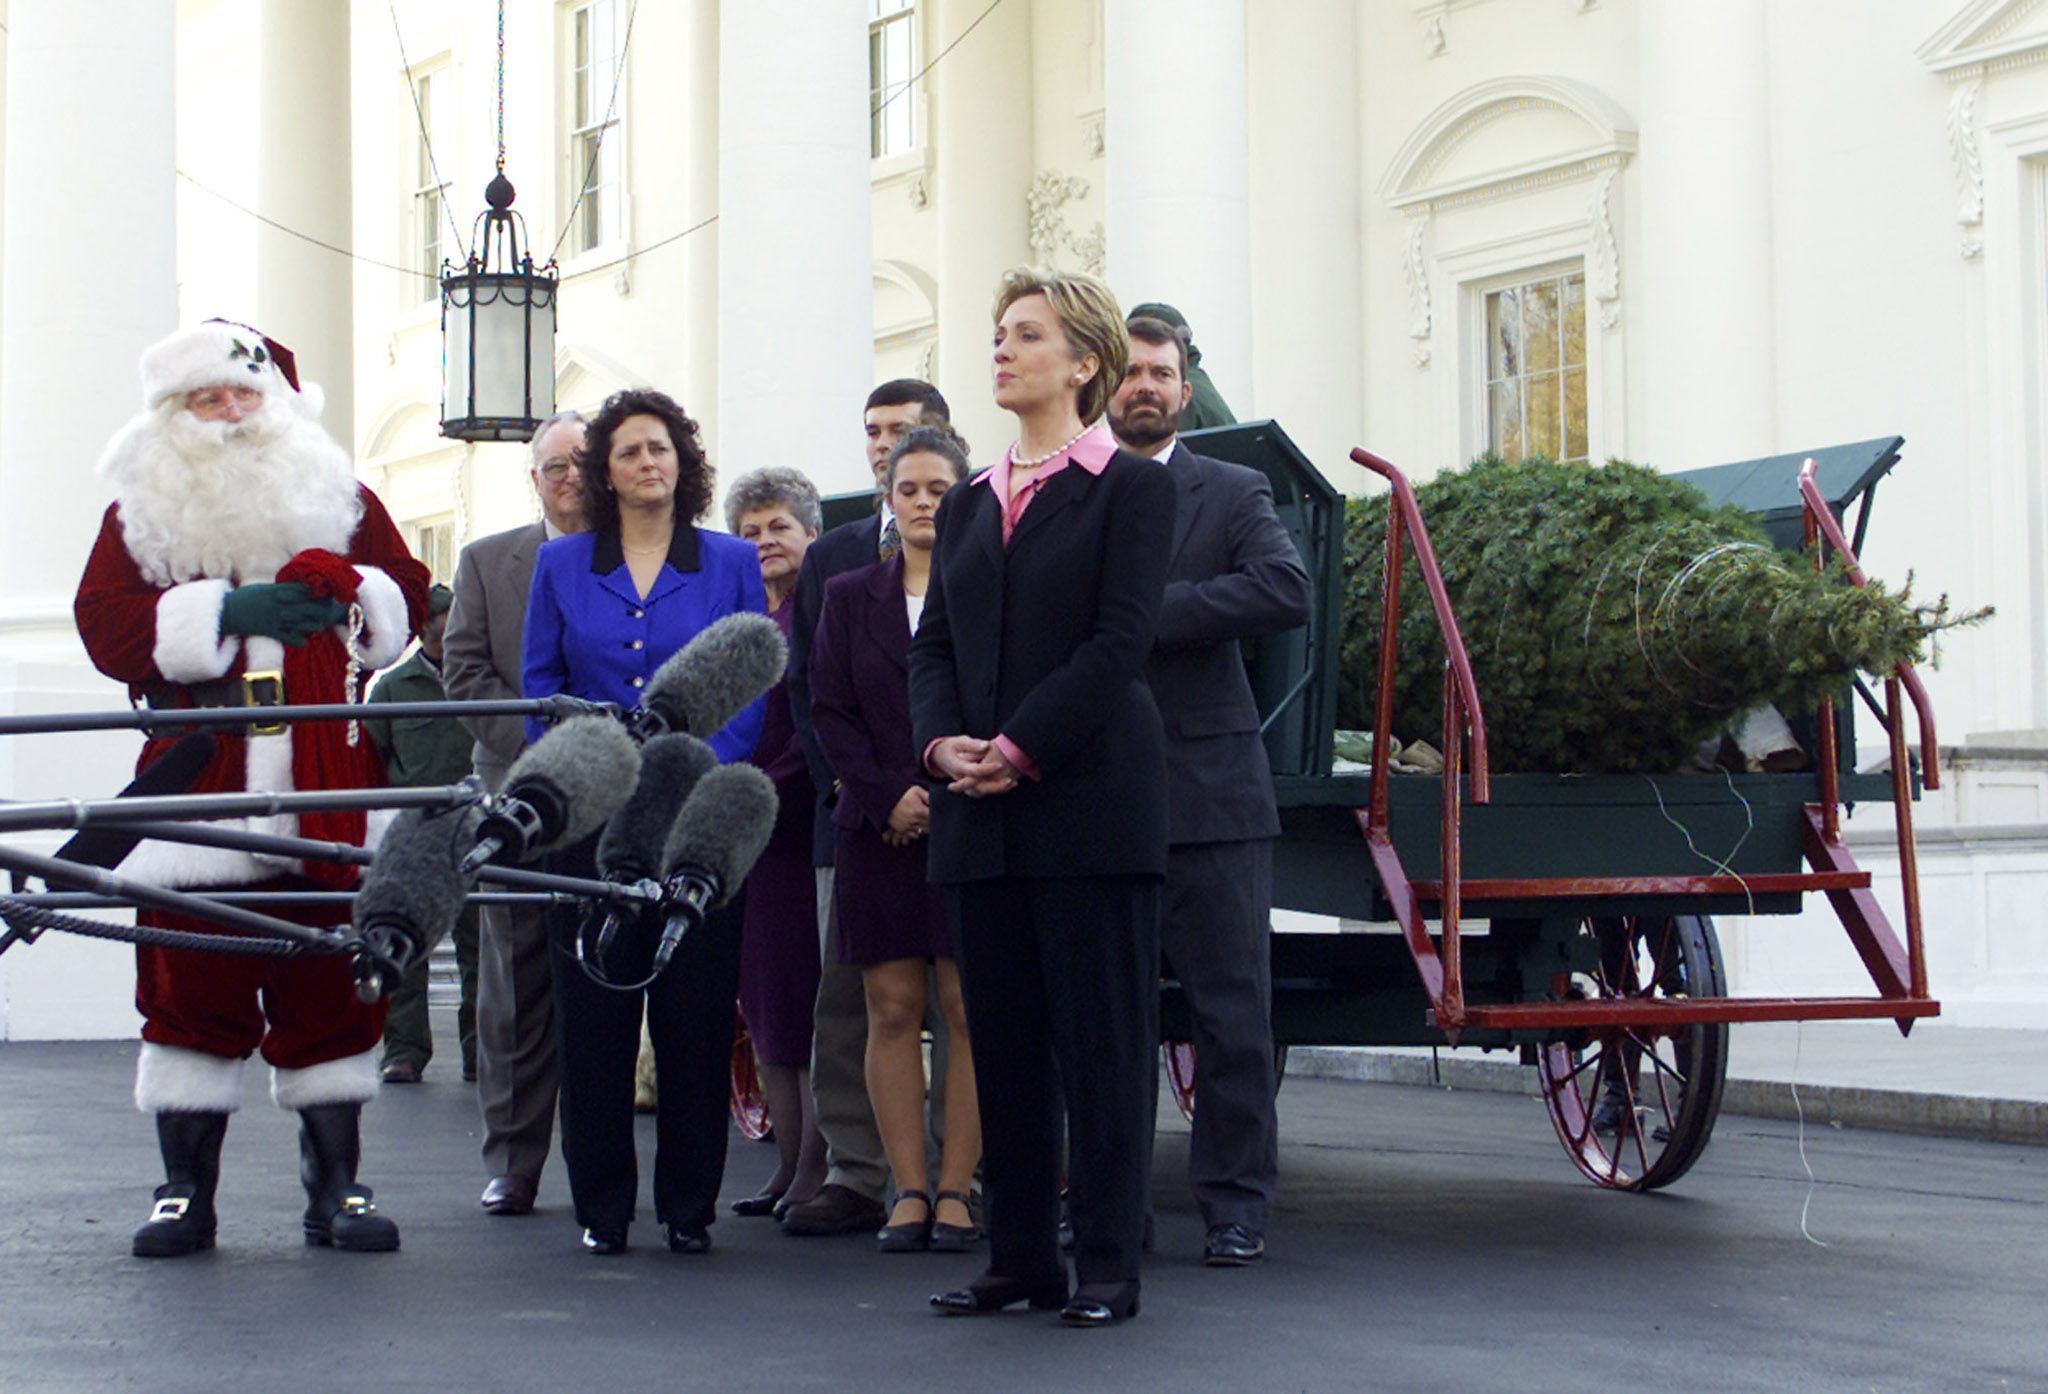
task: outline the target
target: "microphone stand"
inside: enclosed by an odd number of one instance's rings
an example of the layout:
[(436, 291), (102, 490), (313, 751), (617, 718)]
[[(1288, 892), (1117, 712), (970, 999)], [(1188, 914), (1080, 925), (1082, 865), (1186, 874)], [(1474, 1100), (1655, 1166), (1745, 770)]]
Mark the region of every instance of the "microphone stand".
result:
[(461, 716), (538, 716), (555, 723), (581, 715), (602, 715), (624, 720), (620, 706), (558, 694), (540, 699), (449, 700), (425, 702), (298, 704), (37, 714), (0, 716), (0, 736), (123, 730), (156, 731), (246, 727), (254, 723), (287, 724), (294, 722)]
[(0, 805), (0, 833), (65, 829), (183, 817), (206, 819), (272, 816), (285, 813), (359, 811), (419, 808), (448, 809), (476, 803), (482, 798), (480, 785), (463, 785), (278, 793), (267, 792), (145, 796), (120, 799), (36, 801)]

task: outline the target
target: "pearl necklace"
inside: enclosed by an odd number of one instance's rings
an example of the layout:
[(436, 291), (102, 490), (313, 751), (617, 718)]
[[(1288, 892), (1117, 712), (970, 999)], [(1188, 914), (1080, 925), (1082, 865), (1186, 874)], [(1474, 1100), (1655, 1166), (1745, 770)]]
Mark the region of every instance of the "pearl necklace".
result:
[(1011, 469), (1033, 469), (1065, 453), (1092, 430), (1092, 426), (1084, 426), (1080, 432), (1066, 442), (1044, 455), (1031, 459), (1022, 459), (1015, 456), (1016, 445), (1012, 447)]

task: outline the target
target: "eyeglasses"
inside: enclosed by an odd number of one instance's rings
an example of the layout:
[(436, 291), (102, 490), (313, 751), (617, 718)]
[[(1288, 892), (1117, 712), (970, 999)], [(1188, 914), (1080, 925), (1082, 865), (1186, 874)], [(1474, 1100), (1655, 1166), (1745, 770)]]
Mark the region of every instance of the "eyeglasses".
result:
[(539, 471), (543, 477), (551, 483), (558, 483), (565, 479), (577, 467), (573, 461), (559, 460), (550, 460), (539, 467)]

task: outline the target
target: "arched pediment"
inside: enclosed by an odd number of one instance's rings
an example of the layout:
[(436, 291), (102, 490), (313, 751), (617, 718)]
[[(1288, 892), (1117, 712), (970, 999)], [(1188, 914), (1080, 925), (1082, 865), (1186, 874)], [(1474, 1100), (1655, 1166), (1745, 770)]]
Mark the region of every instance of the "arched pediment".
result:
[(883, 260), (875, 263), (873, 271), (874, 321), (877, 339), (885, 339), (929, 328), (936, 323), (936, 283), (930, 275), (911, 263), (895, 260)]
[(1380, 186), (1380, 195), (1395, 208), (1481, 198), (1516, 188), (1567, 178), (1621, 162), (1637, 149), (1634, 120), (1617, 102), (1589, 84), (1561, 77), (1511, 76), (1475, 85), (1445, 102), (1414, 130), (1399, 150)]
[(1971, 0), (1917, 51), (1921, 59), (1934, 70), (1955, 77), (2016, 67), (2048, 57), (2048, 6), (2041, 0)]
[(424, 454), (443, 443), (439, 429), (438, 403), (421, 401), (415, 398), (402, 398), (387, 405), (377, 414), (364, 434), (366, 445), (361, 453), (364, 459), (373, 461)]
[(646, 385), (647, 379), (605, 355), (581, 345), (558, 344), (555, 356), (555, 399), (558, 409), (574, 409), (588, 414), (613, 393), (628, 387)]

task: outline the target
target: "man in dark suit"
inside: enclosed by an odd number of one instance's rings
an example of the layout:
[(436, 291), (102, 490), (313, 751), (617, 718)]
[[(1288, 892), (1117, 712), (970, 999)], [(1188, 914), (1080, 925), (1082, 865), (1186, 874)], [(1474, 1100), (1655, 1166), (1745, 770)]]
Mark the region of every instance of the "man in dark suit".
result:
[(1295, 548), (1275, 514), (1270, 487), (1259, 472), (1198, 455), (1177, 440), (1182, 412), (1189, 400), (1186, 340), (1162, 320), (1139, 316), (1130, 322), (1131, 362), (1108, 411), (1112, 429), (1123, 448), (1166, 462), (1178, 493), (1169, 573), (1147, 675), (1165, 726), (1170, 797), (1170, 850), (1162, 923), (1162, 951), (1184, 991), (1195, 1026), (1195, 1105), (1189, 1178), (1207, 1225), (1205, 1262), (1240, 1267), (1264, 1256), (1264, 1228), (1278, 1178), (1269, 944), (1272, 840), (1280, 831), (1269, 768), (1239, 642), (1297, 627), (1309, 620), (1312, 585)]
[[(859, 968), (840, 963), (829, 924), (824, 931), (823, 967), (814, 1027), (812, 1088), (820, 1130), (827, 1144), (829, 1174), (818, 1194), (788, 1208), (781, 1223), (785, 1233), (801, 1237), (877, 1231), (885, 1219), (883, 1200), (888, 1174), (865, 1083), (866, 1003)], [(892, 514), (881, 508), (875, 515), (829, 529), (806, 552), (793, 599), (788, 686), (794, 722), (819, 796), (813, 846), (821, 917), (831, 914), (834, 829), (831, 813), (834, 778), (811, 729), (808, 661), (828, 579), (892, 555), (896, 547)], [(891, 448), (928, 414), (949, 421), (948, 405), (935, 387), (919, 379), (895, 379), (870, 393), (863, 411), (867, 461), (879, 487)], [(935, 1075), (943, 1073), (941, 1062), (934, 1061)]]
[[(543, 914), (538, 906), (495, 906), (483, 908), (477, 1010), (479, 1102), (483, 1121), (483, 1156), (490, 1178), (479, 1203), (492, 1215), (526, 1214), (533, 1208), (539, 1177), (550, 1149), (558, 1085), (551, 978)], [(480, 539), (462, 550), (454, 582), (455, 597), (444, 641), (445, 688), (452, 699), (501, 700), (521, 697), (522, 632), (536, 552), (544, 541), (583, 529), (577, 456), (583, 442), (584, 422), (575, 412), (564, 412), (545, 422), (533, 437), (530, 473), (541, 504), (543, 519)], [(462, 718), (476, 740), (473, 756), (476, 774), (495, 792), (526, 745), (521, 717)]]

